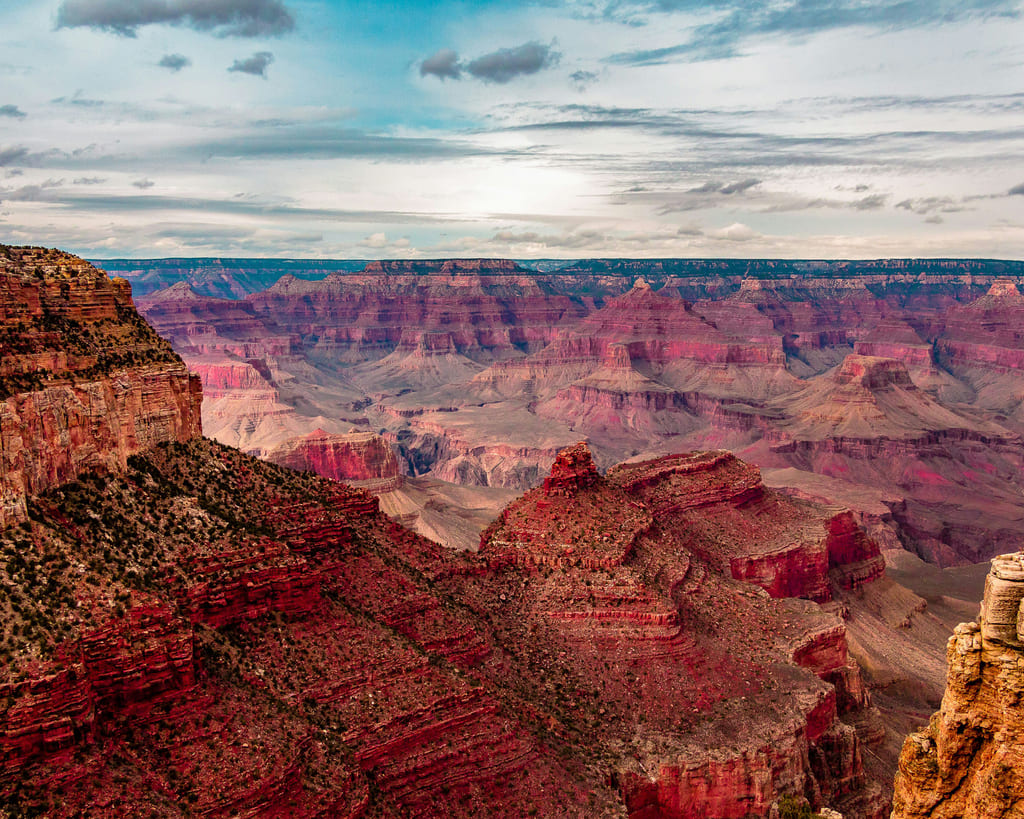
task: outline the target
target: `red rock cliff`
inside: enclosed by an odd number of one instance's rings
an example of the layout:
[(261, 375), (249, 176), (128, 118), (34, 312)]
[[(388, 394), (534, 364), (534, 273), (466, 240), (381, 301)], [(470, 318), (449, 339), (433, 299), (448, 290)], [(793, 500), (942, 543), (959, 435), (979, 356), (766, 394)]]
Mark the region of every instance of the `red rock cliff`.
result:
[(319, 429), (306, 436), (286, 442), (270, 451), (265, 460), (294, 469), (311, 472), (336, 480), (347, 482), (371, 483), (368, 487), (375, 491), (397, 487), (401, 480), (397, 459), (388, 442), (375, 433), (354, 431), (343, 435), (333, 435)]
[(36, 248), (0, 248), (0, 527), (25, 518), (25, 497), (71, 480), (86, 470), (115, 471), (124, 467), (128, 456), (162, 442), (187, 440), (201, 433), (199, 381), (135, 311), (127, 282), (113, 279), (75, 256)]

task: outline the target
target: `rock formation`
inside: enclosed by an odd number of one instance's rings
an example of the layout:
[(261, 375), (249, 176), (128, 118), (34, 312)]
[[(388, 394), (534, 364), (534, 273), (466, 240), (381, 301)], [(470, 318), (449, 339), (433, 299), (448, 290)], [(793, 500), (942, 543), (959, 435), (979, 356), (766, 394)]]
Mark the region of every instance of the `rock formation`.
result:
[[(693, 454), (619, 466), (603, 477), (596, 473), (584, 444), (560, 452), (547, 482), (510, 505), (481, 537), (481, 552), (499, 578), (513, 573), (502, 626), (544, 636), (566, 661), (555, 663), (559, 684), (579, 709), (586, 701), (582, 692), (593, 686), (602, 692), (595, 740), (615, 748), (629, 734), (636, 758), (618, 773), (630, 817), (764, 816), (783, 792), (843, 808), (848, 816), (882, 815), (881, 795), (864, 789), (861, 740), (852, 725), (868, 705), (856, 665), (848, 658), (843, 622), (811, 603), (786, 600), (793, 595), (828, 599), (828, 545), (846, 528), (815, 508), (767, 491), (753, 470), (726, 453)], [(751, 551), (774, 555), (770, 570), (751, 578), (735, 567)], [(794, 561), (770, 539), (775, 525), (791, 541), (806, 537), (810, 541), (788, 549), (802, 558)], [(835, 548), (835, 560), (872, 558), (850, 542)], [(767, 542), (754, 542), (742, 533), (756, 525)], [(786, 695), (777, 687), (784, 677)]]
[(346, 483), (354, 483), (377, 493), (397, 488), (402, 484), (397, 460), (387, 441), (373, 433), (353, 430), (343, 435), (332, 435), (319, 429), (302, 438), (292, 440), (270, 451), (265, 457), (268, 461), (297, 470), (311, 472)]
[[(766, 490), (752, 471), (724, 452), (626, 465), (604, 479), (582, 444), (559, 453), (547, 483), (510, 506), (490, 531), (478, 556), (448, 552), (387, 520), (367, 492), (267, 463), (192, 435), (184, 441), (154, 442), (110, 475), (65, 475), (27, 500), (28, 519), (0, 531), (4, 666), (0, 670), (0, 796), (8, 810), (59, 817), (124, 815), (465, 816), (766, 816), (784, 794), (870, 819), (884, 812), (884, 796), (865, 779), (862, 757), (867, 702), (838, 617), (787, 594), (816, 595), (832, 563), (872, 561), (870, 546), (828, 512)], [(771, 518), (779, 533), (788, 521), (821, 560), (812, 581), (785, 579), (795, 566), (777, 567), (768, 593), (735, 578), (730, 555), (715, 534)], [(357, 449), (320, 433), (301, 447), (348, 466)], [(385, 453), (360, 465), (390, 473)], [(700, 512), (718, 519), (704, 531), (694, 527)], [(195, 416), (192, 403), (178, 407), (179, 423)], [(365, 455), (381, 443), (367, 436)], [(729, 539), (741, 550), (740, 528)]]
[(908, 737), (900, 759), (892, 819), (927, 817), (934, 819), (1006, 819), (1024, 816), (1024, 707), (1024, 607), (1024, 553), (1018, 552), (993, 558), (978, 621), (959, 625), (947, 646), (949, 666), (946, 691), (940, 708), (926, 728)]
[(161, 442), (184, 441), (200, 434), (200, 385), (173, 351), (134, 311), (127, 281), (113, 280), (81, 259), (52, 250), (0, 247), (0, 526), (26, 519), (26, 495), (38, 493), (91, 470), (118, 471), (131, 455)]

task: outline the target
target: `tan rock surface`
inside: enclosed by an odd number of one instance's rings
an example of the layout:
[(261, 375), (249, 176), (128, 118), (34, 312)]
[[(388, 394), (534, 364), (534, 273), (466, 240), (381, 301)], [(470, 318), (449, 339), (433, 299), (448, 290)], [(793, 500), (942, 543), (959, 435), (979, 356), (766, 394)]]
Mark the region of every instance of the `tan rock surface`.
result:
[(896, 779), (893, 819), (1018, 819), (1024, 815), (1024, 653), (1018, 621), (1024, 590), (1024, 552), (995, 557), (987, 580), (980, 620), (959, 625), (948, 642), (947, 655), (949, 665), (946, 690), (940, 710), (933, 716), (927, 728), (910, 735), (905, 742)]

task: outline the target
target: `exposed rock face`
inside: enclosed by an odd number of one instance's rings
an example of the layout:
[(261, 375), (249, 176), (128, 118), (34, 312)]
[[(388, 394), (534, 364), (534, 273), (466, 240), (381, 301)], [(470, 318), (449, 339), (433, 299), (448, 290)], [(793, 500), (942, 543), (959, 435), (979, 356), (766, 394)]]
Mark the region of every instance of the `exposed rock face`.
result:
[(915, 388), (905, 365), (892, 359), (857, 355), (852, 355), (844, 359), (841, 367), (834, 377), (836, 383), (840, 385), (853, 384), (872, 391), (895, 387), (910, 389)]
[(75, 256), (33, 248), (0, 248), (0, 417), (0, 527), (26, 518), (26, 497), (73, 479), (87, 470), (123, 470), (128, 456), (162, 442), (187, 440), (201, 434), (199, 379), (190, 376), (183, 363), (135, 312), (126, 281), (113, 280)]
[(1024, 598), (1024, 552), (994, 557), (978, 621), (959, 625), (947, 647), (949, 666), (946, 691), (940, 711), (935, 714), (927, 728), (908, 737), (901, 755), (892, 818), (930, 817), (937, 819), (1004, 819), (1024, 816), (1021, 796), (1024, 791), (1024, 620), (1021, 603)]
[(862, 759), (866, 699), (849, 660), (842, 620), (806, 601), (771, 598), (701, 558), (715, 533), (693, 531), (698, 511), (719, 513), (720, 534), (727, 519), (823, 526), (829, 515), (813, 506), (775, 498), (728, 454), (696, 455), (623, 467), (612, 480), (600, 477), (582, 445), (561, 453), (551, 477), (556, 493), (538, 488), (510, 506), (487, 535), (481, 557), (446, 552), (383, 518), (372, 495), (259, 461), (203, 440), (157, 447), (131, 461), (124, 475), (72, 483), (32, 500), (31, 525), (0, 532), (0, 549), (21, 556), (0, 566), (4, 588), (17, 590), (4, 615), (3, 649), (13, 657), (0, 679), (0, 794), (9, 806), (61, 816), (112, 816), (153, 810), (162, 815), (445, 816), (767, 816), (782, 793), (837, 807), (848, 817), (876, 818), (885, 810), (878, 790), (865, 781)]
[(272, 449), (265, 458), (274, 463), (301, 471), (307, 471), (336, 480), (356, 483), (376, 492), (397, 488), (401, 482), (397, 460), (391, 448), (385, 440), (374, 433), (353, 431), (342, 435), (332, 435), (322, 430), (316, 430), (309, 435)]
[(589, 449), (583, 441), (573, 447), (561, 450), (556, 458), (549, 475), (544, 481), (543, 487), (546, 495), (563, 495), (571, 497), (580, 491), (594, 485), (600, 479)]
[(521, 355), (522, 348), (536, 349), (554, 338), (555, 328), (564, 319), (581, 317), (586, 310), (578, 301), (543, 290), (529, 272), (508, 260), (468, 260), (371, 262), (360, 274), (332, 274), (319, 282), (305, 282), (288, 276), (264, 292), (247, 297), (258, 315), (272, 316), (305, 339), (314, 336), (318, 351), (353, 361), (381, 358), (397, 348), (407, 327), (448, 335), (453, 349), (470, 360), (481, 362)]

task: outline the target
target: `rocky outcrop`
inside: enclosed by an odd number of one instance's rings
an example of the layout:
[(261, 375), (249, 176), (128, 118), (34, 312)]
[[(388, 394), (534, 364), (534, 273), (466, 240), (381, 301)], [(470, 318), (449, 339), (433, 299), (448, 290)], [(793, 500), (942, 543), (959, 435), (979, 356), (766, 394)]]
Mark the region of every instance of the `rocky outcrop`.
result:
[(8, 704), (0, 731), (0, 777), (21, 771), (35, 759), (63, 754), (96, 737), (104, 722), (134, 714), (145, 714), (159, 701), (179, 697), (194, 687), (193, 636), (188, 625), (163, 607), (137, 607), (125, 618), (113, 619), (100, 627), (85, 631), (73, 645), (66, 648), (61, 664), (26, 679), (0, 684), (0, 695)]
[(339, 481), (352, 482), (376, 492), (390, 491), (399, 487), (401, 483), (398, 461), (388, 443), (381, 437), (373, 433), (356, 431), (334, 436), (319, 429), (302, 438), (288, 441), (267, 453), (266, 460), (297, 470), (310, 472)]
[(870, 538), (862, 527), (856, 520), (853, 512), (847, 511), (833, 516), (827, 526), (826, 546), (831, 577), (835, 583), (847, 590), (855, 590), (882, 576), (885, 570), (885, 560), (881, 553), (878, 543)]
[(189, 374), (182, 362), (134, 310), (127, 282), (114, 280), (77, 257), (36, 248), (4, 248), (0, 261), (0, 526), (26, 519), (26, 497), (71, 480), (89, 470), (117, 471), (124, 468), (129, 456), (163, 442), (187, 440), (201, 433), (199, 380)]
[[(659, 521), (672, 519), (706, 535), (690, 548), (736, 579), (758, 585), (774, 597), (802, 597), (821, 602), (831, 599), (833, 582), (850, 589), (882, 575), (885, 566), (877, 545), (855, 524), (852, 513), (822, 514), (818, 506), (802, 504), (764, 486), (759, 470), (725, 451), (666, 457), (646, 462), (620, 465), (609, 471), (609, 479), (628, 491), (636, 492), (649, 505)], [(741, 545), (724, 532), (746, 532)]]
[(1024, 599), (1024, 552), (994, 557), (978, 621), (959, 625), (948, 642), (947, 655), (949, 666), (946, 691), (939, 711), (933, 716), (928, 727), (908, 737), (901, 756), (894, 801), (893, 819), (924, 817), (940, 819), (1008, 819), (1024, 815), (1020, 797), (1024, 790), (1024, 714), (1021, 704), (1024, 688), (1024, 617), (1021, 604)]
[(556, 458), (549, 475), (544, 481), (543, 487), (545, 495), (562, 495), (570, 497), (575, 496), (578, 492), (594, 485), (600, 478), (589, 449), (583, 441), (575, 446), (561, 450)]

